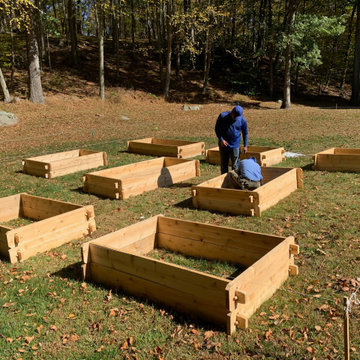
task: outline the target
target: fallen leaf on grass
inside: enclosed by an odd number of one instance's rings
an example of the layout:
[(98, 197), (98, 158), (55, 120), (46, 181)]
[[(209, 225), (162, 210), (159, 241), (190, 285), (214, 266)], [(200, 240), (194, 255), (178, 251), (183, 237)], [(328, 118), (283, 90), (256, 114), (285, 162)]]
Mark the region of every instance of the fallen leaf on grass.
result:
[(30, 343), (34, 338), (34, 336), (29, 337), (31, 336), (27, 337), (25, 337), (25, 340), (27, 344), (31, 344)]
[(42, 327), (43, 329), (43, 325), (39, 325), (36, 330), (39, 335), (41, 332)]
[(100, 347), (96, 349), (96, 352), (101, 352), (103, 350), (104, 346), (102, 344)]
[(265, 337), (266, 341), (269, 341), (271, 334), (272, 336), (272, 331), (270, 328), (269, 330), (265, 332)]
[(214, 334), (214, 332), (212, 331), (206, 331), (204, 335), (204, 339), (207, 340), (213, 336)]
[(76, 318), (76, 315), (72, 313), (68, 315), (67, 318), (68, 319), (72, 319)]

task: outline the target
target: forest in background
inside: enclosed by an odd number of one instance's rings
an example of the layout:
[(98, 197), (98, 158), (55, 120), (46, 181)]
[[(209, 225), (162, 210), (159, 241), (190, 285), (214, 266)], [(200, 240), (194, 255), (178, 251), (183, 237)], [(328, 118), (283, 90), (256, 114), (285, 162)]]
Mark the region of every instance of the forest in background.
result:
[(126, 0), (0, 0), (0, 81), (5, 101), (11, 101), (13, 93), (16, 89), (14, 77), (17, 71), (28, 72), (28, 89), (26, 94), (31, 101), (40, 103), (44, 102), (41, 78), (42, 74), (57, 71), (58, 67), (75, 72), (86, 72), (87, 80), (98, 82), (100, 98), (105, 99), (105, 86), (135, 87), (133, 79), (140, 74), (147, 83), (146, 90), (171, 101), (171, 89), (181, 81), (185, 90), (190, 87), (195, 73), (199, 78), (198, 93), (207, 99), (212, 84), (228, 91), (252, 95), (265, 95), (275, 99), (282, 99), (282, 108), (290, 107), (292, 94), (301, 94), (311, 89), (320, 95), (332, 89), (341, 97), (350, 98), (351, 104), (356, 106), (360, 104), (360, 0), (301, 1), (289, 0)]

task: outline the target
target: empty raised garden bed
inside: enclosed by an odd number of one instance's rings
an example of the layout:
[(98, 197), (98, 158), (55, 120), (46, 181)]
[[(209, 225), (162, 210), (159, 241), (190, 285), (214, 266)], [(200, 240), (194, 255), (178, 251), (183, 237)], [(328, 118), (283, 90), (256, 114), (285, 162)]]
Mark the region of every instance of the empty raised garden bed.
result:
[(23, 160), (23, 172), (29, 174), (47, 178), (51, 178), (97, 167), (107, 165), (107, 161), (106, 152), (98, 152), (81, 149), (63, 152), (28, 158)]
[(266, 167), (262, 167), (263, 185), (253, 191), (227, 188), (227, 181), (230, 174), (224, 174), (197, 185), (192, 186), (192, 192), (193, 206), (197, 208), (220, 211), (221, 212), (254, 216), (260, 216), (263, 211), (274, 205), (297, 189), (303, 187), (302, 176), (302, 169), (294, 168)]
[(14, 228), (5, 224), (0, 225), (0, 254), (10, 260), (11, 263), (24, 260), (38, 253), (46, 251), (59, 246), (74, 239), (80, 238), (96, 230), (93, 205), (81, 206), (69, 203), (22, 193), (0, 199), (0, 221), (4, 223), (20, 218), (24, 218), (33, 222), (21, 227)]
[[(83, 273), (84, 279), (103, 284), (114, 289), (120, 289), (134, 295), (167, 305), (179, 311), (200, 317), (226, 328), (228, 334), (232, 334), (237, 328), (246, 328), (250, 317), (263, 302), (272, 296), (290, 274), (295, 275), (299, 272), (292, 255), (299, 253), (299, 248), (294, 242), (294, 238), (277, 236), (164, 217), (159, 215), (122, 229), (82, 245)], [(238, 264), (244, 271), (231, 280), (155, 259), (147, 256), (155, 247), (181, 253), (185, 255)]]
[[(247, 153), (242, 153), (243, 147), (242, 145), (241, 148), (240, 160), (246, 159), (252, 157), (256, 157), (257, 163), (261, 166), (271, 166), (279, 163), (286, 159), (284, 155), (285, 151), (282, 147), (278, 148), (262, 146), (255, 146), (249, 145), (247, 149)], [(207, 150), (206, 151), (206, 161), (211, 164), (220, 164), (220, 155), (218, 146)], [(231, 158), (229, 161), (229, 165), (231, 165)]]
[(141, 139), (128, 141), (127, 149), (129, 152), (148, 155), (159, 156), (166, 156), (180, 158), (187, 158), (205, 154), (205, 146), (204, 142), (195, 142), (172, 139), (148, 138)]
[(178, 182), (183, 181), (196, 176), (200, 176), (200, 164), (199, 160), (191, 160), (162, 157), (155, 159), (149, 160), (113, 168), (85, 174), (83, 178), (84, 186), (84, 191), (95, 194), (116, 199), (126, 199), (130, 196), (141, 194), (141, 193), (161, 187), (166, 187)]
[(313, 169), (315, 170), (340, 171), (360, 171), (360, 149), (340, 148), (331, 148), (318, 153), (313, 156), (314, 164)]

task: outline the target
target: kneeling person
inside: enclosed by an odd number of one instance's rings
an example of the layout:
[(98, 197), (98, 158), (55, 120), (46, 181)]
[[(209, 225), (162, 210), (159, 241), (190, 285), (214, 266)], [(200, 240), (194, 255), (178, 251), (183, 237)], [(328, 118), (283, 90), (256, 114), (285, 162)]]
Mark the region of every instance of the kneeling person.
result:
[(261, 174), (261, 168), (257, 162), (255, 157), (250, 157), (249, 159), (245, 159), (240, 161), (236, 164), (236, 168), (230, 172), (230, 176), (233, 181), (240, 189), (244, 189), (253, 190), (261, 186), (261, 182), (263, 178)]

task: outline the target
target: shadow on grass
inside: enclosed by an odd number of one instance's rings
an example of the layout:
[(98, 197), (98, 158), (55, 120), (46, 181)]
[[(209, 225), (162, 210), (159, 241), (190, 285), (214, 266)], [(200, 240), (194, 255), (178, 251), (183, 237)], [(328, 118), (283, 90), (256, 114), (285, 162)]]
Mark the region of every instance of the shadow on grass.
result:
[(178, 203), (174, 204), (175, 207), (178, 207), (184, 209), (191, 209), (195, 210), (195, 209), (192, 203), (192, 198), (190, 198), (192, 197), (188, 198)]
[(189, 188), (190, 191), (190, 188), (195, 184), (190, 183), (175, 183), (170, 186), (167, 187), (176, 188)]
[(305, 171), (315, 171), (313, 168), (313, 163), (309, 163), (309, 164), (302, 166), (301, 169)]
[(83, 281), (82, 276), (82, 270), (81, 265), (82, 265), (81, 261), (76, 263), (72, 264), (58, 271), (51, 274), (52, 275), (61, 278), (66, 278), (81, 282)]

